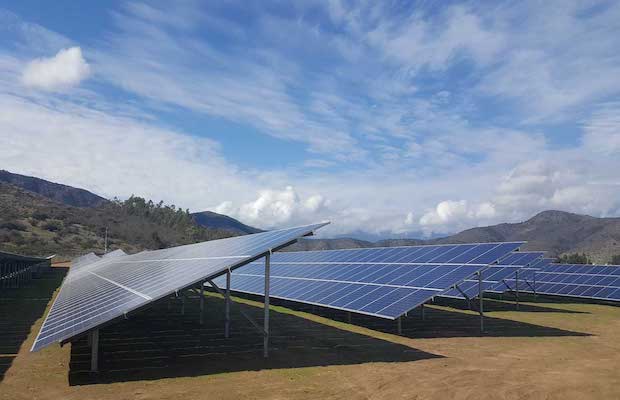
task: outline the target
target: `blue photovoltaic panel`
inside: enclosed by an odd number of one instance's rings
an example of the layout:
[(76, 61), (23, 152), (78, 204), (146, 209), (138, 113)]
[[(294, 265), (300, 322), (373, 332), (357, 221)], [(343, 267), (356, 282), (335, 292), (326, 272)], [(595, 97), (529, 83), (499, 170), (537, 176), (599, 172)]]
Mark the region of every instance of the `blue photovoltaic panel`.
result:
[(544, 252), (513, 252), (499, 261), (498, 264), (501, 265), (529, 266), (534, 262), (538, 262), (544, 256)]
[(600, 265), (566, 264), (550, 264), (543, 269), (535, 273), (533, 285), (535, 287), (523, 290), (542, 294), (556, 295), (616, 301), (620, 301), (620, 266)]
[[(503, 281), (511, 277), (514, 277), (517, 270), (522, 271), (525, 267), (524, 266), (537, 261), (545, 253), (541, 252), (515, 252), (506, 256), (499, 260), (500, 265), (492, 265), (488, 268), (482, 271), (482, 291), (488, 291), (492, 292), (496, 291), (505, 292)], [(442, 297), (461, 298), (459, 299), (474, 298), (478, 296), (480, 289), (478, 285), (478, 277), (473, 275), (458, 285), (458, 288), (450, 288), (441, 294)]]
[(61, 289), (46, 318), (32, 347), (33, 352), (53, 343), (66, 341), (77, 335), (90, 330), (158, 299), (223, 273), (227, 270), (236, 268), (260, 257), (272, 250), (276, 250), (325, 225), (324, 223), (229, 238), (124, 256), (105, 258), (86, 264), (69, 274), (63, 282)]
[(533, 262), (529, 265), (529, 268), (536, 269), (541, 269), (545, 268), (549, 264), (553, 263), (554, 259), (548, 258), (543, 258), (537, 260)]
[[(523, 242), (506, 243), (400, 247), (275, 253), (271, 260), (270, 296), (277, 298), (392, 319), (396, 318), (442, 292), (447, 288), (461, 281), (519, 247)], [(231, 274), (231, 290), (258, 295), (264, 295), (264, 264), (255, 262), (237, 270)], [(226, 284), (223, 276), (214, 281), (220, 288)]]
[(502, 293), (506, 291), (533, 291), (535, 288), (535, 273), (544, 268), (552, 263), (553, 259), (544, 258), (531, 263), (528, 267), (523, 268), (519, 270), (518, 281), (515, 273), (510, 277), (505, 279), (492, 290), (497, 293)]

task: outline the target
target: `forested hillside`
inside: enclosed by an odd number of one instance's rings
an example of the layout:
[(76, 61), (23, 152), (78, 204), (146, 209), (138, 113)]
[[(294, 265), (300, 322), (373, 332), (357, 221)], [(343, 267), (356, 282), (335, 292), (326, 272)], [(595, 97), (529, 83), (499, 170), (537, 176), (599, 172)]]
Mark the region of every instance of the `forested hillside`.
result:
[(68, 258), (92, 251), (99, 253), (103, 252), (106, 227), (108, 231), (108, 249), (121, 248), (129, 253), (145, 249), (155, 249), (231, 236), (231, 232), (225, 230), (198, 226), (190, 216), (189, 212), (161, 202), (157, 203), (133, 196), (124, 201), (114, 200), (105, 202), (97, 207), (76, 207), (63, 204), (13, 185), (0, 182), (0, 249), (13, 252), (36, 255), (58, 254), (62, 258)]

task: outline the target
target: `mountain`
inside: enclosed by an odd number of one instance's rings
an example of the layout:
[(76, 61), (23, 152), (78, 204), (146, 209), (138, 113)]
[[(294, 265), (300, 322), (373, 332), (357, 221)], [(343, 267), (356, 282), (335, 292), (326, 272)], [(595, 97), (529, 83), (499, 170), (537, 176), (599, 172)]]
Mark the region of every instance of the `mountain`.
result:
[(428, 240), (414, 239), (389, 239), (376, 242), (367, 242), (354, 239), (303, 239), (300, 245), (294, 245), (301, 250), (330, 249), (360, 247), (385, 247), (431, 244), (513, 241), (528, 241), (522, 250), (533, 250), (546, 251), (549, 258), (578, 252), (587, 254), (593, 262), (604, 263), (609, 263), (612, 256), (620, 254), (620, 218), (599, 218), (560, 211), (550, 210), (539, 213), (527, 221), (516, 223), (504, 223), (492, 226), (472, 228), (450, 236)]
[(262, 232), (262, 230), (246, 225), (231, 217), (221, 214), (209, 211), (204, 211), (202, 212), (192, 213), (191, 216), (196, 223), (200, 226), (220, 229), (232, 232), (236, 235), (250, 234)]
[[(0, 248), (9, 251), (43, 255), (55, 253), (68, 257), (93, 251), (101, 251), (103, 247), (103, 233), (108, 226), (110, 248), (122, 248), (128, 252), (165, 247), (224, 237), (260, 232), (260, 230), (244, 224), (228, 216), (208, 211), (189, 214), (185, 211), (134, 196), (124, 201), (110, 201), (88, 191), (36, 178), (0, 170)], [(601, 218), (552, 210), (539, 213), (527, 221), (472, 228), (450, 236), (426, 240), (401, 238), (372, 241), (342, 237), (333, 239), (318, 239), (304, 238), (286, 250), (309, 250), (452, 243), (510, 241), (523, 240), (528, 242), (523, 250), (544, 250), (551, 257), (575, 253), (584, 253), (595, 262), (608, 263), (613, 255), (620, 255), (620, 218)]]
[(17, 253), (46, 256), (56, 253), (61, 260), (90, 252), (103, 253), (106, 228), (108, 232), (108, 250), (121, 248), (129, 254), (146, 249), (154, 249), (234, 236), (230, 231), (198, 226), (185, 211), (161, 204), (154, 204), (138, 197), (132, 197), (124, 201), (107, 201), (96, 207), (79, 207), (65, 204), (15, 185), (0, 182), (0, 250)]
[(321, 250), (347, 249), (358, 248), (373, 247), (374, 243), (362, 240), (350, 238), (322, 239), (313, 239), (303, 238), (298, 240), (298, 242), (285, 248), (284, 251), (298, 251)]
[(4, 182), (38, 194), (59, 203), (77, 207), (97, 207), (105, 204), (108, 200), (86, 190), (44, 180), (39, 178), (11, 173), (5, 170), (0, 170), (0, 182)]
[(588, 254), (593, 261), (601, 263), (608, 263), (613, 255), (620, 254), (620, 218), (599, 218), (560, 211), (549, 210), (539, 213), (527, 221), (512, 224), (506, 223), (492, 226), (469, 229), (454, 235), (432, 241), (436, 243), (452, 243), (496, 241), (528, 240), (524, 250), (545, 250), (553, 257), (576, 252)]

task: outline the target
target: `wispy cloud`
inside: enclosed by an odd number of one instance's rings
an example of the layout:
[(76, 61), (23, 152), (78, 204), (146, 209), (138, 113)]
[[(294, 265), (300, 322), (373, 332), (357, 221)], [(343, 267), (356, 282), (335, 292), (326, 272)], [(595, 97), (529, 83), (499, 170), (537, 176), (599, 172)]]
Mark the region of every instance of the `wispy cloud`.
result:
[[(0, 50), (0, 131), (0, 160), (4, 168), (83, 187), (108, 196), (138, 194), (198, 210), (209, 208), (227, 213), (263, 228), (328, 219), (334, 220), (327, 233), (367, 232), (387, 235), (408, 232), (447, 232), (476, 225), (523, 219), (548, 207), (600, 215), (620, 215), (616, 172), (620, 166), (618, 87), (618, 5), (611, 2), (588, 6), (579, 3), (543, 4), (450, 5), (331, 2), (268, 5), (183, 3), (179, 5), (130, 3), (111, 11), (112, 25), (95, 39), (68, 38), (3, 11), (0, 16), (9, 44)], [(284, 144), (265, 156), (277, 161), (292, 143), (305, 147), (298, 160), (258, 168), (237, 166), (226, 156), (240, 149), (227, 147), (208, 131), (192, 136), (180, 125), (159, 115), (178, 111), (202, 121), (226, 121), (236, 124), (241, 135), (252, 130)], [(74, 85), (70, 92), (41, 91), (40, 87), (61, 87)], [(50, 68), (60, 74), (43, 74), (51, 66), (74, 66), (70, 79), (65, 68)], [(24, 73), (34, 66), (41, 69), (26, 79)]]

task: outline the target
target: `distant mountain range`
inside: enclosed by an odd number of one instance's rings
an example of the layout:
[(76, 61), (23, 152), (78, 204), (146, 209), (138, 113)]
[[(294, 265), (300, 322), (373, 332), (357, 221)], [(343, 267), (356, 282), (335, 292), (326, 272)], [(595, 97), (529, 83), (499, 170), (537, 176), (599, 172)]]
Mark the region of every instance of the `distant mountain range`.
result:
[[(133, 215), (126, 217), (112, 211), (113, 202), (86, 190), (47, 181), (39, 178), (20, 175), (0, 170), (0, 248), (41, 253), (37, 247), (67, 255), (100, 246), (102, 223), (112, 221), (120, 226), (116, 245), (130, 250), (147, 248), (153, 244), (152, 234), (161, 234), (165, 243), (182, 243), (191, 241), (191, 237), (217, 237), (255, 233), (261, 231), (228, 216), (209, 211), (197, 212), (190, 215), (194, 228), (183, 225), (183, 229)], [(510, 241), (523, 240), (528, 242), (524, 250), (544, 250), (551, 257), (578, 252), (587, 254), (594, 262), (608, 263), (613, 255), (620, 254), (620, 218), (600, 218), (552, 210), (542, 212), (528, 220), (520, 223), (504, 223), (492, 226), (472, 228), (450, 236), (428, 240), (416, 239), (388, 239), (373, 242), (351, 238), (321, 239), (304, 238), (286, 250), (309, 250), (452, 243)], [(55, 224), (60, 224), (73, 241), (71, 246), (65, 243), (67, 238), (53, 235)], [(195, 230), (204, 230), (197, 236)], [(22, 244), (17, 247), (14, 240)], [(190, 236), (188, 229), (193, 229)]]
[(290, 250), (306, 250), (363, 247), (402, 246), (428, 244), (465, 243), (478, 242), (517, 241), (523, 240), (528, 242), (522, 250), (533, 250), (546, 251), (549, 257), (556, 257), (564, 254), (577, 253), (585, 253), (595, 262), (608, 263), (613, 255), (620, 254), (620, 218), (599, 218), (560, 211), (550, 210), (541, 212), (525, 222), (515, 223), (504, 223), (492, 226), (472, 228), (450, 236), (430, 240), (410, 239), (391, 239), (374, 242), (363, 241), (352, 239), (303, 239), (296, 245), (289, 247)]
[(192, 213), (191, 215), (194, 221), (199, 225), (205, 227), (209, 227), (223, 229), (227, 230), (237, 235), (249, 234), (263, 232), (259, 229), (246, 225), (231, 217), (221, 214), (209, 211), (204, 211), (202, 212)]
[(96, 207), (105, 204), (108, 200), (86, 190), (48, 181), (43, 179), (11, 173), (5, 170), (0, 170), (0, 182), (4, 182), (38, 194), (49, 199), (66, 205), (78, 207)]
[[(110, 203), (109, 200), (95, 194), (86, 190), (48, 181), (40, 178), (16, 174), (5, 170), (0, 170), (0, 181), (36, 194), (58, 203), (70, 206), (85, 208), (95, 208), (103, 206)], [(237, 220), (228, 216), (208, 211), (190, 214), (196, 223), (203, 228), (224, 230), (229, 232), (233, 235), (247, 234), (260, 232), (261, 230), (244, 224)]]

